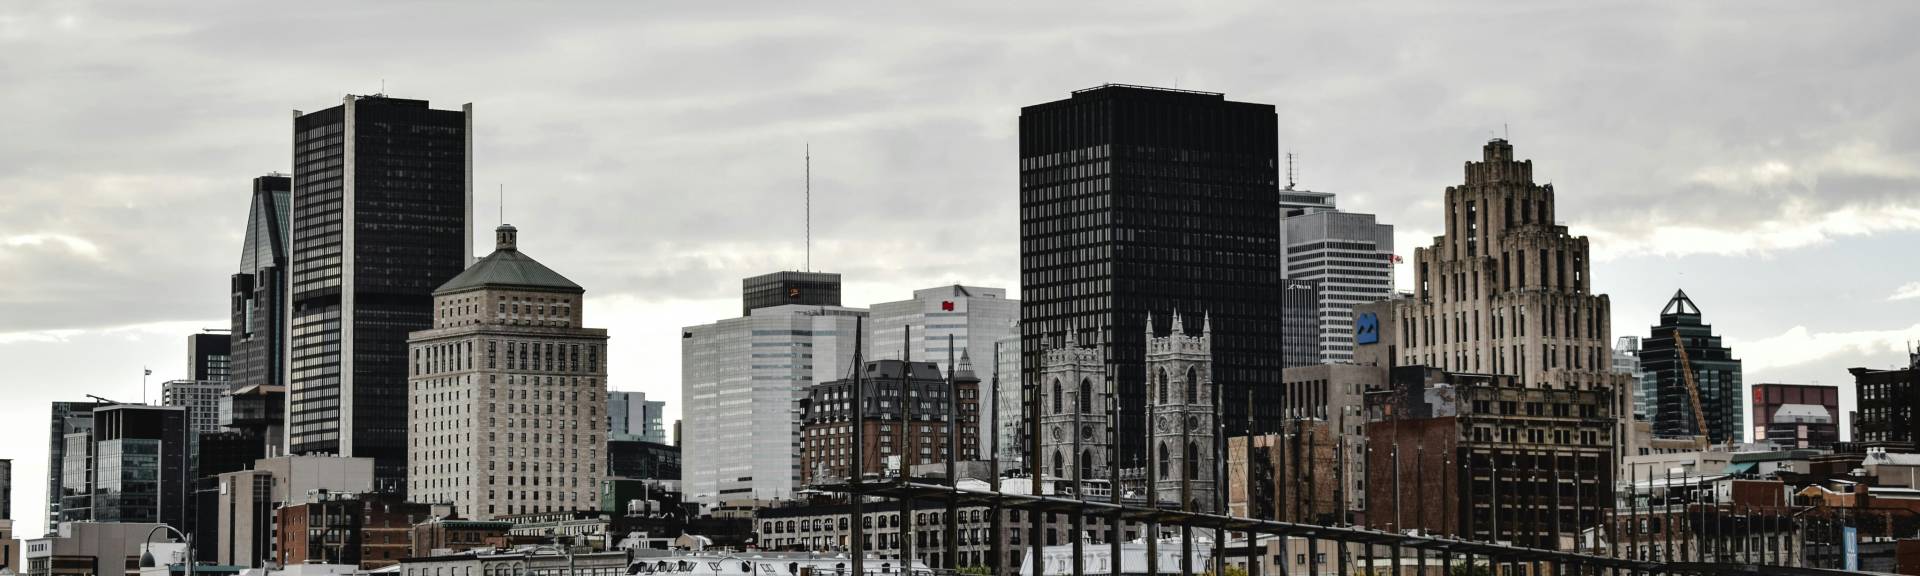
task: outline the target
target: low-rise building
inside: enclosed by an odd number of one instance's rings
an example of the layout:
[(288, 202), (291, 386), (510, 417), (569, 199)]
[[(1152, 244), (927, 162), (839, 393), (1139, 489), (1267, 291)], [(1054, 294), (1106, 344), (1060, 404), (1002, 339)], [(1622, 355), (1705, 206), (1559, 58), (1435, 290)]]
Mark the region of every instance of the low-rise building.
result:
[(978, 460), (978, 379), (973, 373), (969, 360), (963, 357), (952, 377), (952, 390), (936, 362), (887, 360), (867, 361), (860, 376), (861, 390), (857, 400), (853, 378), (815, 384), (802, 404), (801, 469), (804, 484), (844, 481), (852, 469), (855, 426), (854, 409), (864, 412), (860, 433), (865, 451), (862, 464), (864, 474), (879, 474), (890, 468), (944, 462), (949, 456), (949, 410), (959, 410), (953, 421), (958, 425), (960, 459)]
[(370, 570), (390, 566), (411, 553), (410, 538), (412, 527), (430, 516), (432, 511), (429, 505), (408, 503), (396, 495), (373, 493), (362, 494), (320, 493), (306, 502), (282, 506), (277, 513), (278, 534), (283, 535), (276, 557), (281, 566), (309, 563), (332, 564), (354, 564)]
[(147, 523), (61, 522), (55, 535), (26, 540), (23, 551), (26, 568), (24, 573), (30, 576), (125, 576), (137, 573), (140, 555), (147, 536), (163, 524)]
[(507, 545), (507, 537), (513, 525), (511, 522), (470, 520), (442, 517), (436, 517), (412, 526), (410, 541), (411, 558), (422, 558), (454, 554), (479, 548), (501, 548)]

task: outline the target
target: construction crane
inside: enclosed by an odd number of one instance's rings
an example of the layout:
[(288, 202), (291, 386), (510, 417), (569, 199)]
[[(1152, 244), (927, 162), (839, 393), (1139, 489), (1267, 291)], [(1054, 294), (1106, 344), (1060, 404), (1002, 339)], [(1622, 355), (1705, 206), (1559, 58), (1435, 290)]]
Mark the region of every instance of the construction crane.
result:
[(1677, 329), (1672, 332), (1675, 348), (1678, 353), (1683, 380), (1691, 402), (1691, 407), (1698, 436), (1697, 444), (1703, 452), (1710, 446), (1710, 440), (1706, 426), (1698, 386), (1680, 333)]

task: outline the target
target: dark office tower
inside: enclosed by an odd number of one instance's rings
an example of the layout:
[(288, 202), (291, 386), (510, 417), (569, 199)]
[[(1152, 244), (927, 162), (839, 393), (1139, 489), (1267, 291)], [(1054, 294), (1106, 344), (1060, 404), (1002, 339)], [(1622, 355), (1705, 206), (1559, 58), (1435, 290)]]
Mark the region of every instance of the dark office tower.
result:
[(189, 336), (188, 347), (190, 379), (202, 381), (226, 381), (230, 379), (231, 350), (229, 336), (225, 334), (213, 333), (202, 333)]
[(0, 459), (0, 519), (12, 519), (12, 459)]
[(231, 321), (230, 340), (233, 389), (255, 386), (284, 386), (286, 269), (291, 178), (278, 174), (256, 177), (253, 182), (246, 232), (238, 272), (231, 277)]
[(288, 449), (294, 454), (323, 453), (375, 459), (376, 488), (401, 492), (405, 487), (407, 334), (432, 327), (433, 290), (466, 269), (471, 252), (471, 104), (458, 111), (431, 109), (426, 101), (374, 96), (347, 96), (341, 105), (312, 113), (295, 112), (289, 260)]
[[(94, 402), (52, 402), (50, 414), (50, 439), (47, 471), (46, 510), (46, 532), (52, 533), (62, 516), (63, 500), (61, 491), (66, 482), (64, 465), (66, 460), (66, 438), (69, 434), (87, 432), (93, 428), (93, 410), (102, 404)], [(79, 482), (85, 483), (84, 476)]]
[[(1222, 422), (1230, 435), (1239, 433), (1251, 406), (1263, 429), (1276, 431), (1282, 323), (1278, 252), (1276, 112), (1272, 105), (1226, 101), (1223, 94), (1107, 84), (1075, 92), (1067, 99), (1022, 108), (1020, 120), (1021, 296), (1022, 370), (1030, 382), (1048, 347), (1063, 347), (1069, 331), (1077, 332), (1077, 343), (1103, 348), (1106, 362), (1113, 365), (1122, 407), (1123, 449), (1133, 458), (1141, 451), (1147, 316), (1167, 319), (1177, 313), (1191, 317), (1212, 316), (1213, 379), (1226, 400)], [(1253, 402), (1245, 401), (1250, 388), (1258, 395)]]
[(1320, 282), (1316, 279), (1289, 279), (1283, 281), (1282, 304), (1284, 317), (1283, 358), (1284, 367), (1289, 368), (1309, 366), (1321, 363), (1321, 324), (1320, 311), (1321, 301)]
[(749, 316), (753, 309), (790, 304), (833, 306), (841, 306), (841, 276), (835, 273), (783, 271), (743, 279), (742, 316)]
[(193, 524), (189, 460), (187, 408), (177, 406), (154, 406), (121, 404), (98, 407), (95, 411), (95, 426), (92, 436), (95, 451), (92, 466), (94, 478), (91, 516), (83, 520), (130, 523), (160, 522), (191, 532)]
[(1659, 325), (1652, 327), (1650, 335), (1642, 341), (1640, 358), (1645, 377), (1655, 380), (1653, 432), (1658, 437), (1688, 437), (1700, 434), (1694, 415), (1691, 395), (1686, 386), (1676, 348), (1675, 331), (1679, 335), (1697, 384), (1701, 411), (1705, 419), (1705, 428), (1709, 441), (1714, 444), (1743, 441), (1744, 393), (1741, 381), (1742, 364), (1702, 320), (1700, 310), (1683, 291), (1677, 291), (1662, 311)]

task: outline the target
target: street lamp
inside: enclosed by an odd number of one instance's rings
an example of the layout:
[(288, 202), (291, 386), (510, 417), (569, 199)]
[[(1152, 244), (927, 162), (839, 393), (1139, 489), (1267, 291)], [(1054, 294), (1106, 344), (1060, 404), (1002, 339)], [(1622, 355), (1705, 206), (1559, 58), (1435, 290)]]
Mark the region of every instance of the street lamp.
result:
[[(192, 576), (194, 563), (195, 552), (191, 537), (168, 525), (160, 524), (151, 529), (143, 540), (143, 544), (150, 544), (152, 535), (163, 529), (170, 531), (174, 534), (179, 536), (186, 545), (187, 550), (184, 562), (186, 576)], [(142, 569), (156, 567), (156, 560), (151, 551), (150, 547), (142, 546), (146, 548), (142, 553), (139, 565)]]

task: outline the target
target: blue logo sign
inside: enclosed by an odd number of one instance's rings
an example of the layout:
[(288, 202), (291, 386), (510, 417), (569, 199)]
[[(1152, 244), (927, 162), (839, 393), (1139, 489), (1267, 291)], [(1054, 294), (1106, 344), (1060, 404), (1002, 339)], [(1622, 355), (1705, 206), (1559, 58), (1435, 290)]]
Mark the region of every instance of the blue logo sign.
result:
[(1859, 571), (1857, 527), (1847, 526), (1842, 529), (1842, 542), (1844, 558), (1844, 569), (1848, 571)]
[(1375, 313), (1360, 313), (1357, 318), (1355, 324), (1355, 336), (1357, 344), (1376, 344), (1379, 340), (1379, 324)]

